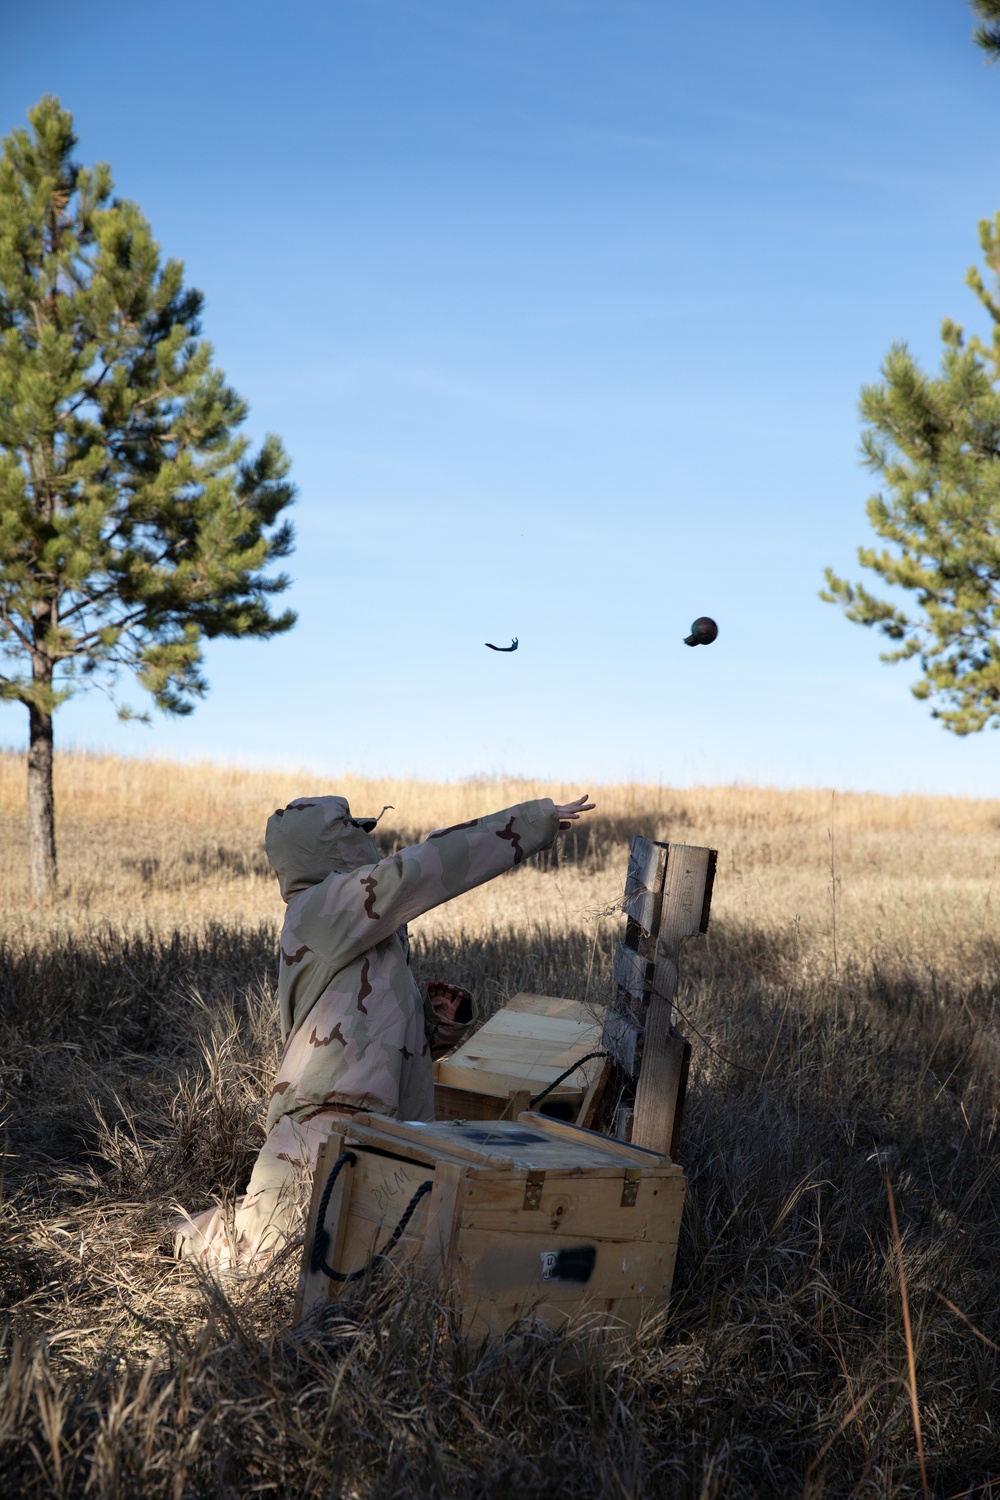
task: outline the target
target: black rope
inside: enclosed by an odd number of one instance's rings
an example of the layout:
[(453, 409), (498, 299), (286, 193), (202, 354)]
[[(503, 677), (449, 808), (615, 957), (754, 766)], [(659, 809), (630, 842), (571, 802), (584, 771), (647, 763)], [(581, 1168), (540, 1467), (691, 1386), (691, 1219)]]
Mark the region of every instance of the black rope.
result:
[(597, 1058), (603, 1058), (612, 1055), (606, 1050), (597, 1050), (583, 1056), (575, 1062), (555, 1079), (537, 1095), (530, 1099), (530, 1105), (532, 1109), (561, 1083), (580, 1068), (584, 1062)]
[(326, 1269), (324, 1262), (329, 1245), (330, 1237), (324, 1226), (326, 1215), (334, 1185), (341, 1170), (348, 1162), (352, 1167), (356, 1165), (357, 1157), (353, 1152), (343, 1152), (336, 1161), (327, 1179), (320, 1202), (310, 1264), (310, 1269), (314, 1273), (320, 1269)]
[(420, 1201), (433, 1187), (433, 1180), (424, 1181), (417, 1189), (389, 1238), (380, 1250), (374, 1253), (364, 1267), (347, 1273), (338, 1272), (327, 1263), (326, 1258), (330, 1244), (330, 1236), (325, 1227), (325, 1218), (334, 1184), (342, 1168), (349, 1163), (352, 1167), (356, 1165), (357, 1157), (353, 1152), (346, 1151), (338, 1158), (331, 1171), (324, 1188), (317, 1217), (317, 1224), (310, 1261), (311, 1272), (322, 1270), (331, 1279), (344, 1283), (358, 1280), (368, 1274), (374, 1266), (387, 1257), (402, 1236)]

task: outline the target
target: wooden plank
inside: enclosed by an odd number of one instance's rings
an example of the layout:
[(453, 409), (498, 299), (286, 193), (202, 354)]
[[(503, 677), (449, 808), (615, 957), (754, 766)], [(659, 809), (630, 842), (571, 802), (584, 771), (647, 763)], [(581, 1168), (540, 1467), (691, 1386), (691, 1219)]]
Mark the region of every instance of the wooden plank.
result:
[[(605, 1058), (602, 1062), (601, 1068), (588, 1088), (576, 1117), (575, 1123), (578, 1128), (594, 1128), (601, 1121), (615, 1071), (614, 1058)], [(529, 1109), (530, 1099), (522, 1106), (525, 1111)], [(602, 1048), (606, 1046), (602, 1037)]]
[(643, 959), (620, 939), (616, 946), (613, 962), (612, 975), (615, 984), (640, 1010), (646, 1002), (652, 980), (653, 968), (652, 964)]
[(702, 932), (706, 888), (715, 862), (715, 851), (706, 848), (669, 844), (660, 925), (657, 937), (652, 984), (652, 998), (666, 1000), (669, 1009), (675, 995), (680, 947), (686, 939)]
[[(603, 1242), (589, 1235), (555, 1236), (547, 1224), (534, 1233), (500, 1234), (492, 1229), (462, 1231), (461, 1285), (468, 1301), (517, 1302), (523, 1315), (531, 1312), (545, 1320), (544, 1308), (568, 1304), (578, 1308), (583, 1301), (608, 1301), (623, 1296), (664, 1297), (666, 1265), (674, 1256), (665, 1244), (653, 1241)], [(577, 1264), (568, 1275), (551, 1274), (552, 1260), (577, 1250)]]
[(675, 1118), (685, 1080), (690, 1049), (684, 1038), (671, 1028), (665, 1038), (653, 1037), (647, 1035), (642, 1068), (637, 1089), (632, 1141), (649, 1149), (671, 1155), (671, 1147), (675, 1141)]
[(619, 1065), (629, 1077), (634, 1078), (638, 1074), (642, 1048), (643, 1028), (630, 1013), (618, 1006), (609, 1006), (606, 1013), (601, 1041), (602, 1048), (610, 1052)]
[(557, 1248), (563, 1235), (596, 1236), (606, 1242), (630, 1244), (635, 1241), (668, 1244), (678, 1232), (686, 1184), (681, 1172), (672, 1178), (645, 1173), (638, 1182), (635, 1203), (629, 1206), (622, 1203), (623, 1168), (613, 1180), (584, 1177), (546, 1177), (538, 1209), (526, 1212), (516, 1186), (470, 1181), (461, 1209), (461, 1248), (464, 1255), (464, 1235), (474, 1229), (512, 1236), (539, 1234), (554, 1238)]
[[(521, 1066), (517, 1072), (488, 1071), (484, 1068), (468, 1067), (443, 1068), (439, 1073), (439, 1081), (449, 1087), (456, 1087), (493, 1096), (508, 1096), (511, 1092), (528, 1086), (532, 1094), (537, 1094), (574, 1062), (571, 1055), (560, 1068), (554, 1065)], [(596, 1069), (598, 1060), (593, 1060), (576, 1069), (546, 1097), (554, 1099), (580, 1100)], [(595, 1041), (595, 1050), (599, 1045), (599, 1036)]]
[(427, 1275), (446, 1281), (451, 1277), (456, 1250), (456, 1239), (460, 1217), (459, 1200), (469, 1183), (467, 1168), (459, 1163), (439, 1162), (435, 1170), (434, 1185), (429, 1198), (424, 1239), (420, 1257), (420, 1268)]
[[(346, 1273), (362, 1271), (373, 1257), (382, 1252), (421, 1184), (429, 1179), (433, 1181), (442, 1166), (454, 1166), (463, 1171), (461, 1163), (439, 1163), (432, 1169), (411, 1163), (366, 1154), (359, 1157), (354, 1177), (343, 1243), (335, 1268)], [(391, 1261), (401, 1266), (421, 1252), (427, 1217), (428, 1195), (418, 1202), (406, 1230), (392, 1250)], [(348, 1283), (335, 1283), (331, 1289), (331, 1297), (338, 1298)]]
[(684, 1109), (691, 1054), (691, 1043), (682, 1037), (683, 1047), (683, 1055), (681, 1059), (678, 1084), (674, 1106), (673, 1123), (669, 1153), (673, 1161), (678, 1162)]
[(624, 939), (625, 945), (636, 952), (640, 958), (651, 961), (655, 955), (655, 934), (651, 935), (646, 933), (640, 925), (630, 917), (627, 917)]
[(666, 861), (666, 846), (635, 835), (632, 841), (629, 855), (622, 907), (627, 916), (631, 917), (648, 935), (657, 932)]
[(422, 1159), (432, 1167), (438, 1159), (450, 1157), (474, 1164), (487, 1165), (499, 1170), (510, 1169), (503, 1160), (498, 1160), (496, 1155), (463, 1138), (454, 1122), (406, 1122), (387, 1117), (379, 1117), (378, 1123), (356, 1128), (351, 1134), (358, 1142)]
[[(344, 1135), (334, 1132), (320, 1145), (313, 1179), (298, 1286), (293, 1312), (293, 1324), (297, 1324), (317, 1307), (324, 1305), (330, 1297), (331, 1281), (322, 1270), (312, 1271), (311, 1260), (317, 1225), (320, 1200), (331, 1170), (344, 1149)], [(327, 1262), (337, 1267), (347, 1223), (353, 1168), (347, 1163), (338, 1175), (323, 1224), (332, 1235)]]
[(530, 992), (517, 992), (497, 1014), (527, 1012), (531, 1014), (574, 1019), (583, 1023), (592, 1018), (591, 1007), (582, 1002), (564, 997), (541, 995)]
[(563, 1046), (569, 1046), (591, 1034), (599, 1024), (599, 1007), (585, 1009), (581, 1006), (582, 1015), (574, 1016), (541, 1015), (526, 1011), (513, 1012), (506, 1008), (498, 1011), (467, 1041), (451, 1055), (456, 1057), (482, 1050), (488, 1037), (491, 1042), (505, 1039), (512, 1047), (523, 1041), (551, 1042)]
[(506, 1097), (435, 1083), (435, 1120), (476, 1120), (515, 1119), (518, 1114), (529, 1107), (531, 1094), (528, 1090), (509, 1090)]
[(637, 1152), (595, 1131), (583, 1129), (540, 1113), (525, 1112), (514, 1122), (471, 1122), (466, 1125), (444, 1123), (423, 1127), (440, 1135), (446, 1153), (458, 1153), (450, 1137), (460, 1134), (466, 1143), (494, 1153), (483, 1166), (483, 1176), (496, 1176), (501, 1172), (541, 1169), (566, 1176), (582, 1173), (588, 1176), (620, 1175), (623, 1165), (645, 1165), (655, 1170), (667, 1164), (653, 1153)]
[(669, 847), (651, 996), (647, 1009), (642, 1065), (637, 1085), (632, 1140), (639, 1145), (668, 1154), (674, 1137), (674, 1114), (680, 1091), (684, 1062), (683, 1041), (678, 1042), (672, 1027), (672, 1006), (677, 984), (681, 943), (702, 931), (706, 891), (714, 865), (714, 850), (671, 843)]
[[(355, 1132), (358, 1143), (416, 1158), (431, 1165), (437, 1160), (459, 1160), (493, 1175), (536, 1169), (612, 1175), (620, 1169), (607, 1137), (544, 1116), (528, 1113), (513, 1121), (451, 1122), (403, 1122), (384, 1118), (378, 1127), (360, 1127)], [(399, 1163), (393, 1158), (384, 1158), (393, 1169)], [(568, 1132), (568, 1139), (559, 1139)]]
[[(522, 1123), (533, 1125), (550, 1135), (581, 1146), (591, 1142), (600, 1154), (599, 1160), (616, 1162), (618, 1166), (637, 1167), (661, 1177), (680, 1177), (683, 1170), (660, 1153), (590, 1130), (584, 1129), (568, 1122), (529, 1112), (521, 1117)], [(564, 1170), (570, 1170), (568, 1161)]]

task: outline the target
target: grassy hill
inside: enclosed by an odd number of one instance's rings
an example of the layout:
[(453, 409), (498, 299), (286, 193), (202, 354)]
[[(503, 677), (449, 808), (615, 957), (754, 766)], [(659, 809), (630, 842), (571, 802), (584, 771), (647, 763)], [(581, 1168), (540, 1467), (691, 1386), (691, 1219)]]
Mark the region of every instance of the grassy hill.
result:
[(933, 1494), (1000, 1493), (997, 1124), (1000, 1117), (999, 802), (723, 787), (590, 786), (599, 810), (554, 853), (420, 919), (413, 930), (417, 977), (449, 977), (475, 988), (490, 1009), (521, 988), (605, 1001), (629, 837), (634, 833), (719, 849), (710, 934), (686, 946), (678, 1001), (695, 1048), (682, 1158), (690, 1182), (673, 1301), (626, 1349), (596, 1348), (570, 1369), (563, 1339), (528, 1328), (476, 1350), (450, 1340), (448, 1310), (398, 1275), (354, 1296), (305, 1340), (288, 1332), (297, 1252), (260, 1280), (215, 1288), (159, 1253), (174, 1205), (196, 1208), (239, 1191), (261, 1140), (262, 1106), (277, 1053), (274, 956), (281, 906), (261, 846), (266, 815), (298, 794), (339, 790), (359, 813), (395, 804), (378, 829), (384, 850), (526, 797), (582, 791), (510, 781), (380, 782), (89, 756), (59, 756), (56, 787), (62, 895), (50, 913), (26, 907), (22, 756), (0, 753), (0, 1120), (6, 1133), (0, 1211), (0, 1493), (35, 1495), (585, 1496), (904, 1495), (921, 1493), (888, 1180), (898, 1215), (928, 1481)]

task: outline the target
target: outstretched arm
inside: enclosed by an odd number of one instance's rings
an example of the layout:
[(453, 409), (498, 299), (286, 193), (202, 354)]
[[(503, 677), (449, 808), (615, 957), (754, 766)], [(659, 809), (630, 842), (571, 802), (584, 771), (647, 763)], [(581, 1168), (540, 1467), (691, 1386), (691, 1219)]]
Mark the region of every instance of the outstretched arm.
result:
[(300, 941), (336, 968), (341, 968), (423, 912), (514, 867), (552, 843), (560, 827), (587, 810), (583, 799), (559, 808), (548, 798), (526, 803), (431, 834), (424, 842), (404, 849), (389, 858), (344, 874), (336, 873), (289, 901), (287, 919)]

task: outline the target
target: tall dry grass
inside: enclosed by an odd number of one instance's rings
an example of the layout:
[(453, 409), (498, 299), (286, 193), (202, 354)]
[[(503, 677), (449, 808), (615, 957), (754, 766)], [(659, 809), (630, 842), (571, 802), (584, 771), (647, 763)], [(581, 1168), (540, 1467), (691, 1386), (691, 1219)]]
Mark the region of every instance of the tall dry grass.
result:
[[(425, 916), (414, 927), (417, 975), (455, 977), (496, 1005), (519, 988), (606, 999), (628, 840), (633, 832), (719, 848), (710, 935), (687, 946), (678, 1000), (695, 1050), (682, 1156), (690, 1183), (673, 1299), (626, 1348), (593, 1346), (571, 1367), (564, 1340), (529, 1327), (475, 1349), (449, 1338), (449, 1309), (397, 1276), (357, 1292), (303, 1339), (288, 1332), (296, 1252), (264, 1279), (219, 1290), (157, 1253), (173, 1203), (194, 1207), (239, 1191), (261, 1138), (261, 1103), (275, 1058), (274, 951), (280, 907), (260, 842), (267, 813), (304, 791), (343, 790), (358, 812), (395, 804), (378, 831), (385, 849), (526, 796), (579, 791), (517, 782), (371, 783), (81, 756), (59, 757), (57, 778), (62, 898), (49, 914), (26, 908), (22, 757), (0, 754), (0, 1071), (6, 1139), (0, 1207), (0, 1296), (6, 1309), (0, 1372), (0, 1494), (23, 1495), (597, 1496), (908, 1495), (922, 1491), (913, 1417), (917, 1413), (931, 1494), (1000, 1494), (997, 1126), (1000, 1094), (997, 886), (1000, 803), (749, 788), (593, 787), (599, 811), (551, 856)], [(898, 1245), (889, 1219), (888, 1173), (898, 1221)], [(910, 1349), (899, 1289), (904, 1268)]]

